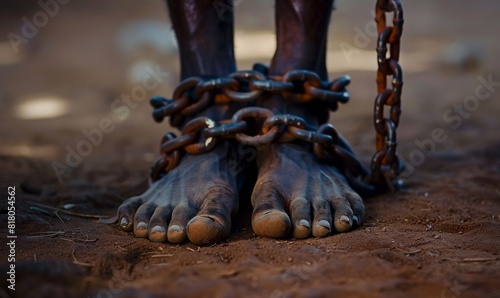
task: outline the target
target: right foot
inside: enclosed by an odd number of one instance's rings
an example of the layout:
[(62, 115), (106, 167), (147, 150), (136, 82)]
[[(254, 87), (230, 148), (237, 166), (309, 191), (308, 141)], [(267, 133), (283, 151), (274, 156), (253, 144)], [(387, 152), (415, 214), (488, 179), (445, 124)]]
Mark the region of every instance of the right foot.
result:
[[(231, 228), (231, 217), (235, 215), (239, 206), (238, 191), (240, 177), (235, 172), (234, 165), (241, 166), (235, 143), (227, 141), (219, 143), (213, 151), (199, 155), (187, 155), (181, 159), (178, 166), (152, 185), (144, 194), (127, 200), (118, 208), (118, 220), (121, 228), (127, 231), (133, 231), (136, 236), (160, 242), (180, 243), (188, 240), (199, 245), (213, 243), (224, 239), (229, 235)], [(226, 11), (223, 21), (215, 8), (217, 0), (186, 0), (182, 1), (168, 0), (167, 3), (172, 24), (177, 37), (181, 63), (181, 79), (192, 77), (217, 77), (226, 76), (236, 70), (236, 63), (234, 57), (233, 32), (233, 11)], [(188, 122), (190, 117), (206, 116), (216, 122), (231, 118), (234, 113), (242, 104), (231, 104), (212, 106), (199, 114), (186, 117)]]
[(188, 240), (195, 244), (204, 245), (223, 240), (228, 237), (231, 229), (231, 219), (237, 212), (239, 203), (237, 177), (229, 166), (238, 162), (235, 146), (227, 142), (219, 144), (216, 149), (208, 153), (200, 155), (187, 155), (180, 161), (179, 165), (162, 178), (154, 183), (144, 194), (127, 199), (118, 209), (118, 219), (120, 227), (126, 231), (133, 231), (137, 237), (148, 238), (152, 241), (159, 242), (182, 243)]

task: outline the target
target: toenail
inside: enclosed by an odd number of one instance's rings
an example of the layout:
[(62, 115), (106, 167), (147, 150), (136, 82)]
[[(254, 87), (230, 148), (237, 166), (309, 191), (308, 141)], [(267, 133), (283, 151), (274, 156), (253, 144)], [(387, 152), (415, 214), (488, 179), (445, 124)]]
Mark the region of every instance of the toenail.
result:
[(120, 221), (120, 223), (121, 227), (125, 227), (124, 228), (128, 227), (130, 222), (129, 221), (128, 217), (124, 216), (123, 216)]
[(318, 225), (326, 228), (330, 230), (331, 230), (331, 227), (330, 223), (326, 220), (320, 220), (318, 223)]
[(308, 228), (311, 228), (309, 221), (308, 221), (304, 219), (303, 219), (299, 221), (298, 224), (300, 226), (304, 226)]
[(167, 230), (174, 232), (182, 231), (181, 227), (178, 225), (173, 225)]
[(137, 230), (147, 229), (147, 225), (148, 226), (146, 222), (142, 221), (138, 223), (136, 227)]
[(345, 222), (349, 224), (350, 224), (350, 220), (348, 216), (346, 215), (342, 215), (340, 218), (340, 220)]
[(161, 226), (157, 225), (158, 226), (155, 226), (151, 229), (150, 234), (160, 233), (164, 234), (165, 233), (165, 229)]

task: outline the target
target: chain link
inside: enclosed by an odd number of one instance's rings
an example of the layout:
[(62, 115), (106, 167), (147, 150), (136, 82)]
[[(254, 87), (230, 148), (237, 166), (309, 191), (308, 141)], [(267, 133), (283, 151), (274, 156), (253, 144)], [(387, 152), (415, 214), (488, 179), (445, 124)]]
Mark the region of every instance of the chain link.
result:
[[(319, 160), (333, 165), (341, 170), (354, 190), (363, 195), (372, 195), (385, 190), (396, 183), (392, 180), (398, 173), (401, 166), (396, 152), (397, 144), (396, 132), (401, 112), (402, 70), (399, 63), (400, 45), (403, 23), (403, 10), (399, 0), (377, 0), (376, 9), (376, 21), (379, 35), (377, 43), (377, 55), (378, 67), (377, 76), (378, 94), (375, 101), (374, 114), (374, 125), (376, 133), (376, 150), (369, 170), (361, 163), (348, 143), (331, 124), (323, 124), (317, 129), (300, 117), (288, 114), (274, 114), (271, 110), (258, 107), (248, 107), (238, 110), (230, 120), (221, 121), (217, 123), (206, 117), (197, 117), (187, 122), (182, 130), (182, 135), (178, 138), (172, 133), (167, 133), (163, 138), (160, 150), (161, 156), (152, 167), (150, 174), (151, 183), (158, 180), (178, 164), (183, 153), (200, 154), (212, 151), (220, 140), (233, 138), (241, 143), (258, 147), (276, 142), (282, 143), (299, 141), (311, 143), (313, 151)], [(173, 124), (182, 123), (181, 118), (197, 114), (212, 104), (243, 103), (254, 103), (256, 99), (271, 94), (280, 94), (287, 100), (294, 103), (305, 103), (314, 100), (321, 100), (327, 103), (328, 109), (335, 111), (338, 107), (338, 103), (346, 103), (350, 99), (346, 87), (350, 82), (350, 77), (344, 76), (330, 82), (321, 81), (316, 73), (305, 70), (292, 70), (281, 77), (268, 75), (267, 67), (257, 63), (251, 71), (239, 71), (222, 78), (206, 79), (196, 77), (183, 80), (175, 90), (172, 99), (157, 97), (152, 98), (153, 117), (158, 123), (170, 115)], [(393, 13), (392, 27), (386, 25), (386, 13)], [(260, 128), (257, 134), (252, 134), (250, 130), (257, 122)], [(392, 77), (391, 88), (387, 88), (387, 77)], [(388, 116), (384, 115), (388, 106)]]

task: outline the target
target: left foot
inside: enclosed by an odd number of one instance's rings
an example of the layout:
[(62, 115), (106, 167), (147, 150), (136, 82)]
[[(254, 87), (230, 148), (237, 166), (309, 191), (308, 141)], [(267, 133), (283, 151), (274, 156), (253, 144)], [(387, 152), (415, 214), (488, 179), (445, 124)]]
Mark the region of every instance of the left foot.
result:
[(252, 204), (254, 208), (252, 219), (253, 231), (260, 236), (275, 238), (282, 238), (291, 235), (295, 238), (324, 237), (336, 232), (346, 232), (361, 224), (364, 216), (364, 206), (362, 198), (351, 189), (343, 175), (333, 166), (321, 163), (315, 160), (313, 152), (300, 145), (288, 143), (282, 144), (273, 144), (261, 155), (265, 157), (261, 163), (259, 174), (252, 196)]
[[(252, 196), (253, 211), (252, 226), (255, 233), (260, 236), (279, 238), (285, 237), (291, 234), (294, 238), (324, 237), (334, 232), (345, 232), (360, 224), (364, 216), (364, 205), (360, 196), (352, 190), (339, 170), (332, 166), (318, 162), (311, 151), (301, 145), (289, 143), (270, 145), (266, 152), (261, 152), (259, 175)], [(313, 2), (304, 0), (276, 0), (277, 49), (269, 70), (270, 75), (282, 75), (294, 69), (302, 69), (316, 72), (322, 81), (327, 79), (326, 56), (328, 29), (333, 0), (318, 0)], [(315, 127), (326, 122), (328, 118), (328, 105), (320, 100), (306, 103), (294, 103), (286, 100), (279, 95), (272, 98), (263, 98), (257, 102), (257, 106), (267, 108), (276, 113), (297, 115)]]

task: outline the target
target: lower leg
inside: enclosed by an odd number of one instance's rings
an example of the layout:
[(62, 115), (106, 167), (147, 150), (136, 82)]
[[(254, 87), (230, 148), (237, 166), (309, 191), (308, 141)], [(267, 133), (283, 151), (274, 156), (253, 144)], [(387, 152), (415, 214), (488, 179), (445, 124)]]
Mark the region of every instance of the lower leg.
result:
[[(222, 142), (213, 151), (202, 155), (187, 155), (182, 158), (178, 166), (156, 182), (142, 195), (128, 199), (118, 208), (118, 216), (122, 229), (133, 232), (138, 237), (146, 237), (153, 241), (179, 243), (188, 240), (196, 244), (207, 244), (222, 240), (228, 236), (231, 228), (231, 218), (238, 210), (238, 184), (239, 178), (228, 171), (230, 163), (239, 160), (235, 146), (227, 142)], [(235, 70), (233, 47), (233, 33), (232, 14), (227, 14), (223, 20), (219, 19), (215, 6), (216, 2), (222, 0), (167, 0), (174, 29), (178, 39), (181, 62), (181, 77), (198, 76), (224, 76)], [(229, 108), (213, 106), (200, 113), (217, 121), (226, 117)]]
[[(232, 0), (166, 0), (172, 24), (178, 42), (181, 70), (181, 80), (194, 76), (206, 78), (223, 77), (235, 71), (236, 67), (234, 52), (234, 20), (232, 6)], [(218, 105), (209, 107), (196, 116), (207, 116), (213, 120), (218, 121), (231, 118), (235, 111), (244, 105), (238, 104)], [(179, 121), (174, 117), (172, 123), (177, 126), (190, 119), (189, 117), (183, 121)], [(219, 8), (222, 4), (227, 11), (221, 17)]]
[(301, 0), (276, 0), (276, 13), (277, 47), (270, 69), (270, 73), (280, 75), (294, 69), (304, 69), (317, 72), (323, 80), (327, 78), (326, 61), (326, 51), (328, 28), (329, 22), (334, 0), (315, 0), (314, 2)]
[[(301, 144), (273, 144), (266, 150), (259, 153), (259, 176), (252, 195), (253, 212), (252, 225), (255, 233), (261, 236), (277, 238), (286, 237), (290, 233), (297, 238), (305, 238), (310, 236), (323, 237), (335, 231), (344, 232), (361, 223), (364, 213), (363, 201), (349, 186), (345, 178), (335, 167), (320, 163), (314, 157), (311, 149)], [(269, 72), (274, 75), (281, 75), (293, 69), (304, 69), (317, 72), (322, 79), (326, 79), (327, 75), (325, 60), (328, 24), (334, 0), (276, 0), (277, 49)], [(317, 100), (303, 104), (290, 103), (280, 96), (276, 96), (270, 99), (262, 99), (258, 104), (279, 113), (297, 114), (313, 125), (317, 125), (327, 121), (329, 113), (326, 104)]]
[[(234, 56), (233, 35), (233, 13), (228, 13), (222, 20), (218, 14), (215, 5), (222, 0), (167, 0), (170, 16), (178, 42), (181, 65), (181, 78), (184, 79), (191, 76), (223, 76), (236, 70), (236, 65)], [(233, 1), (227, 0), (230, 6)]]
[[(313, 1), (301, 0), (276, 0), (276, 24), (277, 46), (269, 71), (271, 75), (283, 75), (290, 70), (303, 69), (316, 72), (322, 80), (327, 80), (326, 57), (326, 52), (328, 28), (334, 0), (317, 0)], [(326, 122), (329, 114), (327, 105), (323, 102), (312, 102), (305, 104), (294, 104), (286, 102), (284, 98), (278, 96), (270, 100), (262, 101), (261, 106), (268, 108), (281, 113), (288, 113), (298, 115), (315, 125)]]

